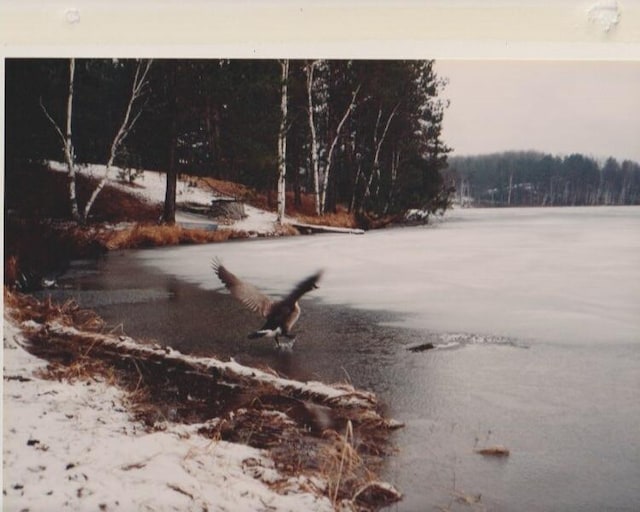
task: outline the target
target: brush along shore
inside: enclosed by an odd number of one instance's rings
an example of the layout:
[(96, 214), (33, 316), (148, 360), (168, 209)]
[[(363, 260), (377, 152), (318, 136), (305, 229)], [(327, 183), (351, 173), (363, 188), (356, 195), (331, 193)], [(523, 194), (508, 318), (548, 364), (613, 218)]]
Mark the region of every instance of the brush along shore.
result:
[[(302, 194), (298, 206), (292, 193), (288, 194), (285, 222), (280, 224), (274, 211), (275, 203), (268, 193), (260, 193), (236, 183), (207, 178), (183, 177), (178, 180), (176, 224), (158, 223), (162, 216), (166, 184), (165, 174), (143, 170), (134, 184), (121, 179), (122, 169), (112, 168), (106, 185), (98, 197), (88, 223), (83, 225), (71, 221), (67, 197), (68, 183), (64, 165), (58, 162), (25, 164), (8, 168), (6, 189), (12, 191), (6, 198), (4, 283), (10, 286), (18, 286), (22, 291), (38, 289), (72, 259), (98, 256), (108, 251), (188, 244), (214, 243), (243, 238), (291, 236), (314, 232), (362, 233), (362, 229), (380, 228), (402, 220), (396, 217), (373, 218), (365, 214), (356, 214), (339, 205), (335, 212), (319, 216), (314, 215), (315, 206), (311, 194)], [(242, 205), (244, 218), (236, 219), (187, 214), (184, 210), (187, 204), (208, 212), (213, 202), (230, 198)], [(78, 168), (78, 196), (82, 205), (107, 170), (102, 165), (85, 165)]]
[[(218, 510), (306, 510), (375, 510), (401, 499), (399, 492), (387, 483), (378, 481), (377, 473), (390, 449), (389, 432), (401, 425), (384, 417), (374, 394), (348, 386), (289, 380), (270, 370), (251, 368), (229, 361), (185, 355), (166, 347), (140, 343), (126, 336), (106, 332), (102, 319), (72, 302), (59, 304), (5, 291), (5, 353), (4, 504), (13, 509), (39, 509), (43, 503), (58, 509), (81, 510), (93, 504), (97, 510), (126, 510), (130, 506), (149, 509)], [(19, 362), (31, 357), (28, 365)]]

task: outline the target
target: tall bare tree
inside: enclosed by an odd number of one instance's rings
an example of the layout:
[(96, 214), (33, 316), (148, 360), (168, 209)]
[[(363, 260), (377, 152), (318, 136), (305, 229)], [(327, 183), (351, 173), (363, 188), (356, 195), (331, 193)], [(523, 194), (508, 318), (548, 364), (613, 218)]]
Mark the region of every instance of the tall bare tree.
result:
[[(326, 89), (327, 85), (315, 77), (315, 70), (322, 67), (326, 69), (327, 61), (317, 60), (309, 63), (305, 66), (306, 78), (307, 107), (310, 136), (310, 153), (311, 169), (313, 180), (316, 214), (321, 215), (325, 213), (327, 198), (327, 193), (334, 153), (346, 122), (356, 106), (357, 97), (361, 86), (357, 87), (352, 95), (351, 100), (339, 122), (336, 128), (331, 141), (327, 140), (322, 141), (317, 132), (316, 128), (317, 120), (315, 114), (316, 110), (324, 110), (326, 115), (328, 96), (325, 90), (323, 94), (318, 94), (319, 89)], [(314, 100), (314, 96), (320, 96), (319, 102), (324, 104), (318, 105)], [(324, 154), (324, 164), (322, 167), (320, 154)]]
[(327, 155), (327, 160), (320, 193), (320, 210), (321, 214), (325, 214), (327, 193), (330, 173), (333, 159), (333, 155), (344, 125), (356, 106), (356, 100), (360, 89), (359, 85), (353, 93), (351, 101), (344, 113), (337, 127)]
[(85, 207), (83, 214), (83, 220), (86, 221), (97, 196), (105, 186), (115, 159), (121, 146), (142, 113), (142, 109), (138, 109), (134, 112), (134, 107), (143, 94), (147, 83), (147, 79), (152, 62), (152, 60), (138, 61), (133, 81), (131, 93), (125, 112), (123, 120), (111, 144), (109, 158), (106, 165), (105, 174), (93, 192)]
[(364, 202), (371, 192), (371, 187), (374, 177), (378, 179), (378, 187), (379, 189), (380, 173), (380, 155), (381, 149), (387, 135), (391, 122), (396, 114), (400, 103), (397, 103), (388, 117), (381, 135), (378, 134), (381, 118), (382, 120), (382, 107), (379, 108), (374, 131), (373, 141), (375, 149), (374, 157), (371, 171), (365, 188), (361, 206), (363, 206)]
[(316, 215), (321, 215), (320, 189), (319, 185), (320, 181), (320, 164), (318, 150), (318, 142), (315, 117), (314, 112), (313, 91), (314, 85), (314, 72), (320, 61), (312, 61), (305, 66), (306, 76), (306, 84), (308, 107), (308, 121), (310, 132), (310, 148), (311, 170), (313, 179), (314, 195), (316, 211)]
[(285, 216), (286, 198), (286, 158), (287, 136), (287, 121), (288, 99), (288, 88), (289, 60), (286, 59), (280, 62), (282, 71), (281, 80), (281, 118), (278, 141), (278, 170), (277, 193), (277, 223), (282, 224)]
[(63, 149), (69, 177), (69, 198), (71, 206), (72, 218), (77, 222), (81, 221), (77, 200), (76, 185), (75, 157), (72, 139), (72, 123), (75, 69), (75, 58), (69, 60), (69, 79), (66, 114), (66, 130), (64, 134), (61, 129), (48, 112), (40, 97), (40, 105), (46, 117), (52, 124), (59, 136), (63, 145)]
[(73, 144), (73, 133), (72, 128), (75, 70), (75, 59), (71, 58), (69, 62), (69, 83), (67, 99), (66, 120), (66, 130), (64, 134), (58, 125), (48, 112), (41, 100), (40, 104), (47, 118), (51, 122), (63, 143), (67, 171), (70, 178), (69, 193), (73, 219), (77, 222), (83, 223), (87, 221), (91, 209), (98, 195), (104, 187), (108, 179), (111, 168), (123, 142), (129, 134), (141, 114), (141, 109), (135, 110), (135, 105), (143, 94), (152, 61), (138, 61), (130, 97), (125, 112), (123, 120), (112, 142), (104, 176), (94, 190), (81, 213), (78, 206), (77, 195), (77, 185), (75, 159)]
[(166, 85), (168, 86), (167, 105), (169, 116), (170, 132), (169, 130), (168, 157), (166, 177), (165, 198), (162, 218), (162, 222), (169, 225), (175, 225), (178, 170), (179, 121), (178, 117), (181, 115), (180, 103), (182, 91), (178, 89), (179, 67), (179, 62), (175, 60), (165, 61), (166, 73)]

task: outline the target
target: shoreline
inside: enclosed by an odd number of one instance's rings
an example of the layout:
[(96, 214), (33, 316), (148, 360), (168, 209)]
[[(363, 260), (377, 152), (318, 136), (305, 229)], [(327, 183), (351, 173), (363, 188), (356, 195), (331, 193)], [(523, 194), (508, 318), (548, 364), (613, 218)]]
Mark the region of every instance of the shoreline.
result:
[[(179, 406), (180, 399), (157, 402), (152, 395), (157, 388), (143, 381), (144, 364), (134, 362), (140, 374), (128, 371), (101, 356), (95, 337), (121, 345), (124, 337), (99, 333), (99, 319), (76, 307), (28, 303), (16, 305), (16, 297), (5, 294), (4, 338), (5, 415), (4, 440), (4, 503), (11, 508), (24, 509), (45, 504), (61, 510), (96, 508), (103, 510), (126, 510), (132, 507), (194, 509), (223, 510), (226, 505), (241, 511), (272, 507), (279, 510), (375, 510), (401, 498), (393, 486), (376, 480), (369, 456), (353, 443), (353, 431), (378, 422), (371, 434), (378, 442), (388, 440), (388, 432), (401, 425), (379, 416), (375, 396), (352, 389), (340, 389), (318, 383), (291, 383), (283, 387), (279, 398), (287, 407), (246, 407), (247, 403), (238, 403), (217, 418), (184, 415)], [(310, 436), (296, 415), (286, 416), (293, 403), (302, 403), (317, 416), (318, 412), (342, 415), (340, 420)], [(277, 450), (282, 451), (283, 439), (295, 441), (291, 445), (305, 446), (316, 463), (293, 468)], [(255, 386), (256, 379), (264, 374), (262, 385), (280, 379), (264, 372), (232, 363), (244, 376), (236, 385), (246, 379)], [(317, 388), (331, 398), (297, 397), (284, 389), (307, 387)], [(91, 329), (82, 331), (67, 325), (72, 317), (84, 320)], [(197, 410), (200, 398), (195, 387), (187, 397)], [(262, 434), (254, 429), (270, 417), (270, 426)], [(42, 360), (30, 353), (43, 349), (50, 357)], [(200, 359), (172, 352), (181, 362)], [(65, 329), (74, 331), (60, 350)], [(342, 396), (350, 398), (350, 407), (338, 406)], [(253, 439), (243, 443), (241, 438), (249, 430)], [(352, 473), (346, 471), (345, 460), (354, 465)], [(18, 314), (21, 321), (9, 318), (8, 313)], [(323, 455), (324, 464), (318, 464), (318, 453)], [(359, 406), (359, 396), (367, 398)], [(380, 458), (386, 449), (380, 445)], [(265, 396), (273, 394), (271, 387)]]

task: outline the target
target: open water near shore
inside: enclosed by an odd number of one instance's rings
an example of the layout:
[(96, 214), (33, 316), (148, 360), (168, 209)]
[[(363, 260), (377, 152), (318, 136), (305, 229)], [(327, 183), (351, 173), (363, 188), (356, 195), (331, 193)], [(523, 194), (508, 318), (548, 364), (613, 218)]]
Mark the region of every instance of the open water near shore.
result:
[[(121, 324), (127, 334), (169, 345), (184, 352), (231, 357), (245, 364), (266, 364), (293, 378), (349, 382), (376, 392), (388, 408), (389, 415), (407, 424), (393, 438), (399, 453), (389, 459), (383, 476), (404, 491), (405, 499), (392, 510), (486, 510), (569, 511), (638, 510), (640, 502), (640, 207), (454, 210), (435, 226), (390, 229), (361, 235), (321, 235), (113, 253), (101, 262), (77, 261), (59, 283), (66, 288), (53, 294), (75, 297), (84, 306), (95, 308), (111, 325)], [(319, 288), (303, 298), (296, 343), (292, 352), (275, 351), (271, 341), (245, 339), (248, 332), (261, 326), (261, 320), (245, 310), (223, 290), (210, 268), (211, 258), (218, 255), (230, 270), (268, 293), (284, 294), (300, 279), (320, 268), (326, 270)], [(502, 444), (511, 451), (509, 458), (486, 458), (474, 452), (477, 448)], [(436, 349), (412, 353), (410, 347), (432, 342)]]

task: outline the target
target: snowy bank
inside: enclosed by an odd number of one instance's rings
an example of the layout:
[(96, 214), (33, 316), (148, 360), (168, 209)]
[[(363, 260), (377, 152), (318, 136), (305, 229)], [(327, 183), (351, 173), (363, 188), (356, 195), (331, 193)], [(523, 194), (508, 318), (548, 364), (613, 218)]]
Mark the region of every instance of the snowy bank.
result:
[(390, 430), (401, 425), (378, 415), (375, 395), (348, 387), (296, 381), (234, 362), (189, 356), (165, 347), (139, 343), (125, 336), (103, 333), (100, 317), (71, 303), (59, 305), (5, 292), (4, 347), (4, 417), (3, 440), (4, 474), (4, 510), (335, 510), (374, 510), (401, 498), (391, 485), (376, 481), (369, 462), (382, 458)]
[[(127, 412), (127, 399), (124, 392), (102, 381), (90, 380), (72, 383), (47, 380), (39, 376), (46, 372), (47, 363), (24, 350), (25, 340), (16, 324), (4, 317), (4, 343), (3, 510), (235, 510), (334, 510), (329, 499), (319, 495), (323, 482), (304, 477), (292, 478), (280, 474), (264, 451), (240, 444), (208, 439), (197, 434), (202, 425), (167, 424), (165, 431), (149, 432)], [(279, 481), (278, 492), (270, 485)]]

